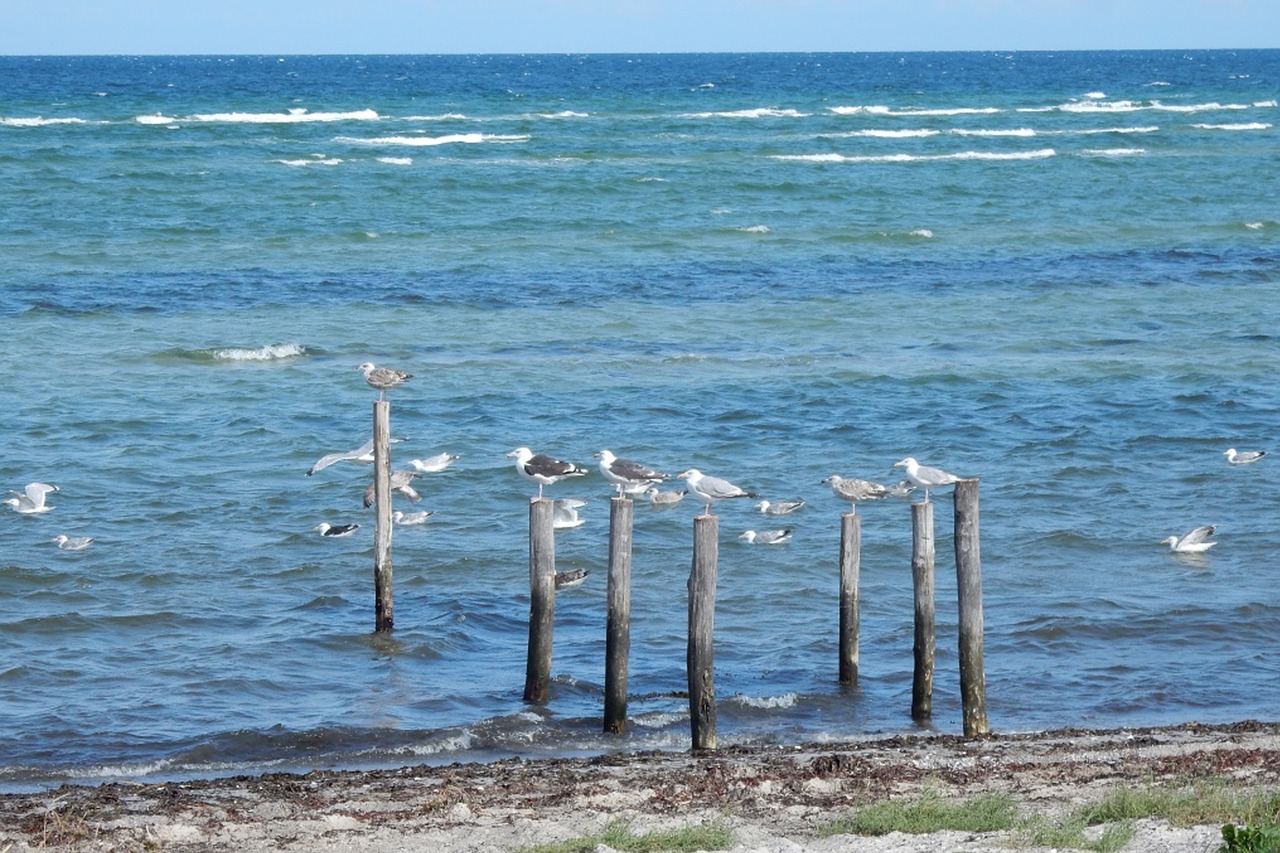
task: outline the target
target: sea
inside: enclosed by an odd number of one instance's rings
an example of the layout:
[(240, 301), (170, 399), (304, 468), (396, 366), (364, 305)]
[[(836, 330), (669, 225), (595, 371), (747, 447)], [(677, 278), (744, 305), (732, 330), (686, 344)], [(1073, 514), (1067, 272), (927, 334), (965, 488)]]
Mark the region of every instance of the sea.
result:
[[(862, 505), (859, 681), (838, 683), (840, 517), (850, 509), (821, 482), (831, 474), (897, 483), (905, 456), (979, 481), (986, 705), (994, 732), (1276, 720), (1280, 694), (1280, 50), (1183, 51), (602, 55), (0, 57), (0, 411), (4, 411), (0, 492), (49, 482), (51, 511), (25, 515), (0, 505), (0, 790), (295, 771), (689, 749), (687, 590), (698, 502), (634, 507), (627, 732), (602, 732), (611, 487), (594, 468), (602, 448), (674, 475), (693, 467), (769, 499), (807, 502), (790, 516), (764, 516), (750, 499), (720, 502), (714, 670), (718, 745), (782, 745), (961, 731), (951, 488), (935, 489), (937, 661), (931, 720), (913, 722), (912, 497)], [(393, 467), (446, 451), (460, 459), (414, 481), (429, 522), (393, 530), (394, 630), (374, 632), (374, 513), (361, 505), (372, 466), (347, 460), (305, 475), (321, 456), (358, 447), (371, 436), (375, 397), (357, 367), (365, 361), (410, 371), (414, 378), (389, 392)], [(547, 497), (584, 500), (580, 526), (555, 533), (557, 570), (586, 569), (584, 583), (557, 593), (549, 701), (523, 701), (529, 618), (529, 484), (505, 455), (520, 446), (589, 467), (591, 474), (546, 487)], [(1202, 555), (1176, 555), (1160, 540), (1209, 523), (1218, 544)], [(747, 545), (742, 531), (791, 529), (783, 545)], [(1255, 465), (1228, 465), (1230, 448), (1273, 451)], [(85, 551), (59, 550), (56, 535), (94, 537)], [(319, 523), (361, 525), (350, 537), (321, 537)]]

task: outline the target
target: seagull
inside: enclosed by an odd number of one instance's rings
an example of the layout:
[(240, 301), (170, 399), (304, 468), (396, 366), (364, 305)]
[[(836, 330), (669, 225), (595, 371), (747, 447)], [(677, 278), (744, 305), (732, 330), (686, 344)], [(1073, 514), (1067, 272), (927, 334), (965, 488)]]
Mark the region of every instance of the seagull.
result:
[(367, 362), (357, 366), (364, 374), (366, 382), (372, 387), (379, 390), (379, 400), (385, 400), (385, 392), (391, 388), (395, 387), (413, 377), (411, 373), (393, 368), (377, 367), (372, 363)]
[(1171, 536), (1161, 541), (1160, 544), (1169, 544), (1171, 552), (1180, 553), (1202, 553), (1212, 547), (1216, 542), (1207, 541), (1214, 533), (1217, 528), (1213, 525), (1204, 525), (1195, 528), (1180, 536)]
[(565, 589), (575, 587), (581, 584), (588, 575), (588, 571), (584, 569), (573, 569), (554, 573), (554, 589)]
[(627, 491), (638, 489), (642, 490), (669, 479), (671, 475), (662, 473), (634, 461), (618, 458), (609, 449), (604, 449), (593, 455), (600, 460), (599, 469), (605, 479), (616, 486), (620, 497)]
[(420, 525), (424, 523), (436, 513), (430, 510), (413, 512), (408, 513), (397, 510), (392, 513), (392, 520), (395, 525)]
[(925, 490), (925, 503), (929, 502), (929, 492), (930, 488), (956, 483), (962, 478), (937, 468), (922, 466), (911, 456), (894, 463), (892, 467), (904, 467), (906, 471), (906, 477), (912, 484)]
[(1234, 448), (1230, 448), (1223, 452), (1229, 464), (1236, 465), (1251, 464), (1256, 462), (1267, 455), (1267, 451), (1243, 451), (1239, 452)]
[(854, 478), (847, 478), (834, 474), (821, 481), (830, 486), (833, 493), (839, 499), (850, 502), (852, 506), (851, 514), (856, 514), (857, 503), (883, 499), (893, 495), (893, 490), (881, 484), (866, 480)]
[[(368, 463), (374, 462), (374, 439), (371, 438), (358, 448), (350, 451), (333, 453), (321, 457), (305, 474), (309, 477), (337, 462), (347, 460)], [(395, 443), (405, 440), (401, 438), (389, 438), (389, 443)]]
[(541, 499), (543, 487), (569, 477), (583, 476), (588, 473), (587, 469), (573, 463), (557, 460), (543, 454), (535, 454), (527, 447), (521, 447), (506, 454), (506, 458), (514, 458), (517, 471), (528, 480), (537, 484), (539, 488), (538, 498)]
[(706, 506), (703, 516), (709, 516), (712, 503), (723, 499), (744, 498), (758, 499), (758, 494), (744, 491), (739, 487), (723, 479), (703, 474), (696, 468), (692, 468), (678, 475), (679, 479), (685, 479), (688, 483), (690, 492), (704, 502)]
[(456, 454), (442, 453), (423, 459), (411, 459), (406, 463), (420, 473), (437, 473), (445, 470), (460, 457)]
[(321, 534), (322, 537), (329, 538), (345, 537), (355, 532), (361, 526), (357, 523), (341, 525), (331, 525), (326, 522), (322, 522), (313, 529)]
[(799, 509), (805, 505), (805, 501), (801, 499), (774, 502), (765, 500), (755, 504), (755, 508), (767, 515), (783, 515), (791, 513)]
[[(416, 471), (396, 470), (390, 472), (390, 491), (395, 492), (400, 492), (412, 503), (418, 502), (421, 498), (420, 494), (412, 488), (411, 482), (417, 475)], [(363, 504), (365, 508), (372, 507), (376, 499), (376, 481), (369, 484), (364, 493)]]
[(71, 537), (60, 534), (50, 539), (60, 550), (75, 551), (85, 550), (95, 540), (91, 537)]
[(554, 499), (553, 504), (553, 513), (552, 517), (553, 529), (568, 529), (580, 526), (585, 521), (578, 516), (578, 509), (586, 505), (586, 501), (577, 499)]
[(672, 506), (680, 502), (687, 492), (685, 490), (671, 491), (661, 491), (656, 487), (649, 487), (645, 492), (652, 507), (667, 507)]
[(22, 493), (10, 490), (15, 497), (6, 499), (3, 503), (10, 506), (17, 512), (23, 514), (35, 514), (47, 512), (53, 509), (53, 506), (46, 504), (46, 497), (49, 492), (59, 491), (58, 486), (38, 482), (34, 482), (26, 485)]
[(746, 530), (737, 537), (750, 544), (780, 544), (789, 541), (792, 533), (791, 529), (778, 529), (774, 530)]

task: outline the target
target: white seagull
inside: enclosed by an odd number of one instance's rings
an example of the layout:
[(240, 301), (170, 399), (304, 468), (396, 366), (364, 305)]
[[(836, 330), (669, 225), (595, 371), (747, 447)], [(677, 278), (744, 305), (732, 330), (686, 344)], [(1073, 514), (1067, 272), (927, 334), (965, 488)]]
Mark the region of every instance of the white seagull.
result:
[(774, 502), (764, 500), (755, 504), (755, 508), (767, 515), (782, 515), (789, 514), (803, 507), (806, 502), (802, 499), (797, 499)]
[(1202, 553), (1218, 543), (1207, 541), (1214, 533), (1217, 528), (1213, 525), (1204, 525), (1195, 528), (1180, 536), (1171, 536), (1161, 540), (1160, 544), (1169, 544), (1171, 552), (1180, 553)]
[(922, 466), (912, 457), (908, 457), (893, 464), (893, 467), (901, 467), (905, 468), (906, 477), (912, 484), (925, 490), (924, 503), (929, 502), (929, 492), (930, 488), (957, 483), (962, 478), (937, 468)]
[(652, 507), (667, 507), (672, 506), (680, 502), (686, 494), (686, 490), (670, 491), (662, 491), (655, 487), (650, 487), (645, 492)]
[[(353, 461), (371, 464), (374, 460), (374, 439), (371, 438), (355, 450), (328, 454), (320, 458), (306, 473), (308, 477), (340, 461)], [(396, 443), (405, 439), (393, 437), (389, 439), (389, 443)]]
[(420, 473), (437, 473), (445, 470), (460, 457), (456, 454), (440, 453), (425, 459), (416, 459), (408, 460), (407, 464)]
[(402, 511), (397, 510), (392, 513), (392, 520), (395, 525), (419, 525), (423, 524), (436, 513), (430, 510), (411, 512), (406, 513)]
[(10, 506), (17, 512), (23, 514), (35, 514), (47, 512), (55, 508), (46, 503), (46, 496), (51, 492), (60, 491), (56, 485), (34, 482), (26, 485), (22, 493), (11, 490), (11, 494), (16, 497), (5, 499), (3, 503)]
[(355, 532), (360, 526), (358, 523), (339, 525), (331, 525), (326, 522), (322, 522), (313, 529), (321, 534), (322, 537), (329, 538), (335, 538), (348, 536)]
[[(416, 471), (395, 470), (390, 472), (390, 489), (393, 493), (398, 492), (402, 494), (412, 503), (418, 502), (422, 498), (411, 485), (412, 480), (418, 475)], [(368, 509), (376, 502), (376, 480), (368, 485), (363, 495), (363, 506)]]
[(60, 550), (75, 551), (85, 550), (95, 540), (91, 537), (70, 537), (64, 534), (60, 534), (50, 539)]
[(774, 530), (746, 530), (737, 537), (751, 544), (780, 544), (789, 541), (793, 532), (789, 529), (778, 529)]
[(696, 468), (692, 468), (678, 475), (678, 478), (687, 480), (690, 492), (704, 502), (706, 506), (703, 516), (709, 516), (712, 503), (721, 500), (739, 498), (759, 498), (758, 494), (745, 491), (739, 487), (723, 479), (703, 474)]
[(649, 487), (670, 479), (670, 475), (662, 473), (642, 464), (626, 459), (618, 458), (609, 449), (604, 449), (593, 455), (600, 460), (599, 469), (605, 479), (616, 486), (620, 497), (626, 492), (643, 491)]
[(372, 363), (367, 362), (357, 366), (364, 374), (366, 382), (372, 387), (379, 390), (379, 399), (385, 399), (385, 392), (390, 389), (399, 385), (413, 377), (412, 373), (397, 369), (376, 366)]
[(588, 473), (587, 469), (573, 463), (558, 460), (543, 454), (535, 454), (527, 447), (521, 447), (506, 454), (506, 458), (514, 458), (517, 471), (528, 480), (537, 484), (539, 489), (538, 498), (541, 499), (543, 487), (569, 477), (583, 476)]
[(554, 530), (575, 528), (583, 524), (583, 520), (578, 513), (578, 509), (586, 505), (586, 501), (578, 499), (555, 499), (552, 506), (553, 512), (552, 521)]
[(1256, 462), (1267, 455), (1267, 451), (1238, 451), (1234, 448), (1230, 448), (1223, 452), (1229, 464), (1236, 465), (1251, 464)]

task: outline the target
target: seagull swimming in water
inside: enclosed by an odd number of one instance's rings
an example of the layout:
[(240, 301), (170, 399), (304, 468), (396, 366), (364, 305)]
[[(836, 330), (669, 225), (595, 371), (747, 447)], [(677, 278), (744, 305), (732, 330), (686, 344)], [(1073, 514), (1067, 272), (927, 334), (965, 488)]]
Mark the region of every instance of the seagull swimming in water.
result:
[(769, 515), (782, 515), (789, 514), (803, 507), (806, 502), (802, 499), (773, 502), (767, 500), (759, 501), (754, 507), (764, 514)]
[(588, 571), (584, 569), (572, 569), (561, 572), (556, 572), (553, 577), (554, 589), (566, 589), (575, 587), (581, 584), (588, 575)]
[(437, 473), (445, 470), (460, 457), (458, 454), (440, 453), (425, 459), (411, 459), (406, 463), (420, 473)]
[(649, 499), (651, 506), (660, 508), (673, 506), (681, 501), (686, 494), (686, 490), (670, 491), (662, 491), (655, 487), (650, 487), (645, 492)]
[(392, 368), (378, 367), (368, 361), (358, 366), (358, 369), (362, 371), (368, 384), (379, 391), (379, 399), (384, 401), (386, 391), (403, 383), (413, 377), (412, 373)]
[(3, 503), (10, 506), (17, 512), (23, 514), (37, 514), (47, 512), (55, 508), (46, 503), (46, 498), (49, 493), (59, 491), (58, 486), (39, 482), (34, 482), (26, 485), (22, 493), (10, 490), (15, 497), (4, 499)]
[(1207, 540), (1214, 534), (1216, 529), (1215, 525), (1204, 525), (1195, 528), (1180, 536), (1171, 536), (1161, 540), (1160, 544), (1169, 544), (1171, 552), (1180, 553), (1202, 553), (1218, 543)]
[(618, 458), (609, 449), (603, 449), (594, 455), (600, 460), (599, 469), (605, 479), (616, 486), (620, 497), (626, 492), (643, 491), (650, 487), (669, 479), (671, 475), (659, 472), (645, 465), (626, 459)]
[(721, 500), (739, 498), (759, 498), (758, 494), (746, 491), (735, 485), (723, 479), (704, 474), (694, 467), (678, 475), (678, 478), (687, 480), (690, 492), (704, 502), (706, 508), (703, 515), (709, 517), (712, 503)]
[(431, 517), (436, 513), (432, 510), (428, 510), (412, 512), (407, 513), (402, 511), (397, 510), (392, 513), (392, 520), (395, 525), (422, 525)]
[(578, 509), (586, 505), (586, 501), (578, 499), (554, 499), (553, 504), (553, 513), (552, 518), (553, 530), (574, 528), (580, 526), (584, 520), (578, 515)]
[(506, 454), (506, 458), (514, 458), (517, 471), (528, 480), (537, 484), (539, 489), (538, 498), (541, 499), (543, 495), (543, 487), (570, 477), (585, 476), (588, 470), (574, 463), (558, 460), (543, 454), (536, 454), (527, 447), (521, 447)]
[[(422, 498), (411, 485), (412, 480), (418, 475), (416, 471), (395, 470), (390, 472), (390, 491), (402, 493), (412, 504), (417, 502)], [(372, 507), (376, 499), (376, 480), (367, 486), (363, 498), (363, 504), (365, 508)]]
[(49, 540), (58, 546), (58, 550), (79, 551), (87, 549), (95, 540), (91, 537), (70, 537), (64, 534), (60, 534)]
[(962, 478), (937, 468), (922, 466), (912, 457), (907, 457), (895, 463), (892, 467), (903, 467), (907, 478), (912, 484), (925, 490), (924, 503), (929, 503), (929, 492), (930, 488), (957, 483)]
[(791, 529), (779, 529), (775, 530), (746, 530), (737, 537), (750, 544), (781, 544), (790, 540), (792, 533)]
[(1236, 465), (1250, 464), (1255, 463), (1268, 454), (1267, 451), (1238, 451), (1234, 448), (1230, 448), (1223, 452), (1229, 464)]
[(322, 537), (329, 538), (335, 538), (348, 536), (355, 532), (360, 526), (358, 523), (339, 525), (331, 525), (326, 522), (322, 522), (314, 528)]

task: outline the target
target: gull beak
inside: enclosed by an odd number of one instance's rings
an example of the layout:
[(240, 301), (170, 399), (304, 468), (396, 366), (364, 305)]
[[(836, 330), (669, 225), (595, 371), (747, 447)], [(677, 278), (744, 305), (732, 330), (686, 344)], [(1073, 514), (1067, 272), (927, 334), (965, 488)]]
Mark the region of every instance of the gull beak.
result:
[(679, 479), (684, 479), (687, 477), (688, 471), (686, 471), (677, 475), (678, 480)]

